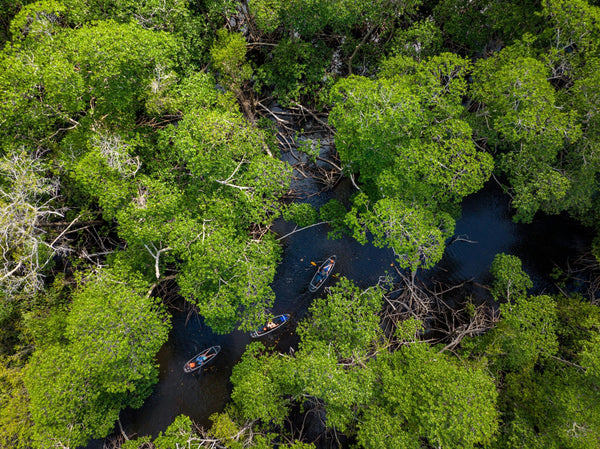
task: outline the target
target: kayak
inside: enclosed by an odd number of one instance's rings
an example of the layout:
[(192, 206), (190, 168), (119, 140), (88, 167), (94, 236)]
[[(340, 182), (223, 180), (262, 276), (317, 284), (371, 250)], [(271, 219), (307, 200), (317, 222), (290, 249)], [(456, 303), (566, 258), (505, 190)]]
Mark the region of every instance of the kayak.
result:
[(251, 338), (257, 338), (263, 336), (272, 332), (282, 326), (291, 319), (289, 314), (282, 314), (275, 317), (260, 328), (250, 333)]
[(333, 272), (333, 268), (336, 262), (336, 255), (333, 255), (328, 258), (323, 263), (319, 268), (313, 277), (309, 285), (309, 291), (313, 292), (317, 291), (325, 282)]
[(206, 365), (208, 363), (212, 361), (219, 352), (221, 347), (217, 345), (204, 350), (185, 363), (183, 369), (185, 373), (190, 373), (195, 371)]

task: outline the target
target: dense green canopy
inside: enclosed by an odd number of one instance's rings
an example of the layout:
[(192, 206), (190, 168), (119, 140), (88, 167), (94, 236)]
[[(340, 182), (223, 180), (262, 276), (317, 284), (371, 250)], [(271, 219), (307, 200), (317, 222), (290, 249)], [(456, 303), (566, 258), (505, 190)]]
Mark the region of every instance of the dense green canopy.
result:
[[(326, 221), (334, 238), (344, 233), (361, 243), (393, 249), (398, 267), (410, 282), (405, 291), (415, 292), (417, 275), (440, 262), (461, 215), (461, 202), (493, 179), (509, 196), (516, 221), (532, 222), (541, 214), (566, 214), (597, 231), (600, 221), (600, 7), (595, 0), (493, 1), (221, 0), (0, 0), (0, 446), (17, 448), (76, 447), (111, 433), (122, 409), (141, 406), (157, 381), (156, 354), (169, 335), (169, 312), (162, 295), (184, 302), (217, 334), (252, 329), (266, 320), (276, 299), (272, 285), (284, 248), (271, 229), (280, 217), (303, 227)], [(386, 283), (362, 289), (343, 277), (309, 306), (309, 315), (299, 325), (297, 351), (284, 356), (259, 343), (250, 345), (233, 370), (231, 404), (212, 418), (213, 428), (199, 430), (183, 415), (154, 440), (143, 436), (123, 444), (124, 449), (148, 447), (314, 448), (299, 425), (312, 414), (322, 418), (322, 431), (359, 448), (481, 447), (597, 448), (600, 444), (600, 315), (595, 294), (572, 293), (565, 282), (560, 294), (536, 290), (518, 257), (499, 253), (490, 267), (490, 297), (464, 298), (469, 324), (478, 318), (473, 298), (498, 302), (482, 336), (455, 328), (456, 345), (437, 347), (421, 339), (434, 317), (380, 324), (391, 297)], [(293, 175), (319, 176), (327, 188), (348, 177), (353, 194), (317, 208), (295, 199)], [(283, 147), (303, 162), (296, 170), (279, 156)], [(325, 131), (331, 153), (324, 157), (314, 131)], [(599, 236), (590, 249), (597, 263), (600, 258)], [(285, 108), (288, 116), (276, 116), (273, 106)]]

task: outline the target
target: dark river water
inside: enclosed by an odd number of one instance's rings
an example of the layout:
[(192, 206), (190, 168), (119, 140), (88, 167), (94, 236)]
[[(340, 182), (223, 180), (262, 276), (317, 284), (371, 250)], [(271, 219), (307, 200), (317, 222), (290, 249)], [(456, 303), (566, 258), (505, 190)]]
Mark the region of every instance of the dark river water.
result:
[[(465, 199), (462, 206), (462, 217), (457, 221), (455, 235), (463, 237), (447, 247), (443, 260), (433, 269), (422, 274), (424, 278), (454, 285), (466, 281), (477, 286), (476, 292), (482, 301), (489, 300), (485, 286), (491, 282), (489, 268), (495, 254), (502, 252), (519, 256), (523, 262), (523, 268), (533, 280), (535, 292), (550, 291), (553, 286), (548, 274), (554, 266), (564, 267), (567, 261), (589, 249), (590, 231), (565, 217), (539, 217), (531, 224), (516, 224), (512, 222), (508, 198), (495, 183), (489, 182), (483, 190)], [(161, 349), (157, 357), (160, 368), (160, 379), (153, 392), (140, 409), (122, 411), (121, 418), (122, 427), (130, 437), (149, 435), (155, 437), (169, 426), (178, 415), (185, 414), (202, 426), (209, 427), (211, 415), (224, 409), (231, 392), (229, 380), (233, 368), (251, 341), (248, 333), (234, 332), (228, 335), (214, 335), (198, 316), (174, 310), (169, 340)], [(291, 321), (281, 330), (260, 340), (281, 352), (287, 352), (298, 344), (294, 331), (297, 322), (307, 316), (308, 307), (315, 296), (323, 294), (323, 289), (311, 294), (307, 288), (318, 264), (331, 254), (338, 255), (334, 274), (347, 277), (363, 288), (376, 284), (382, 274), (395, 274), (393, 252), (361, 244), (348, 237), (333, 241), (327, 238), (328, 226), (321, 225), (291, 235), (283, 240), (283, 257), (272, 285), (276, 298), (272, 313), (291, 313)], [(298, 178), (293, 187), (303, 190), (305, 200), (318, 208), (332, 197), (345, 202), (355, 190), (350, 181), (342, 179), (332, 191), (320, 192), (322, 186), (309, 179)], [(217, 344), (222, 347), (220, 354), (204, 371), (185, 375), (182, 368), (186, 361), (203, 349)], [(294, 229), (294, 224), (278, 221), (272, 229), (278, 234), (284, 235)], [(88, 449), (97, 449), (103, 446), (102, 440), (95, 440), (88, 445)], [(319, 142), (325, 157), (329, 150), (326, 140)], [(292, 154), (283, 152), (283, 159), (294, 164)], [(326, 285), (337, 282), (333, 275)]]
[[(508, 199), (495, 184), (489, 183), (483, 190), (465, 199), (462, 217), (457, 221), (456, 234), (471, 242), (458, 241), (450, 245), (438, 266), (424, 275), (449, 283), (458, 283), (468, 280), (484, 285), (490, 283), (489, 268), (495, 254), (502, 252), (519, 256), (522, 260), (524, 269), (534, 281), (534, 291), (539, 292), (552, 290), (552, 283), (548, 275), (554, 266), (564, 266), (565, 262), (588, 249), (590, 240), (589, 230), (564, 217), (542, 217), (531, 224), (516, 224), (511, 221)], [(180, 414), (188, 415), (202, 426), (210, 427), (210, 415), (223, 409), (229, 399), (230, 389), (229, 379), (233, 367), (240, 359), (246, 346), (251, 340), (247, 333), (237, 332), (225, 336), (213, 334), (197, 316), (188, 317), (185, 312), (174, 312), (170, 338), (158, 354), (160, 369), (160, 380), (154, 392), (140, 409), (124, 411), (121, 418), (125, 431), (130, 435), (156, 435), (167, 427)], [(359, 286), (366, 287), (375, 284), (381, 275), (394, 272), (392, 251), (367, 245), (363, 246), (352, 239), (327, 240), (327, 226), (318, 226), (292, 235), (283, 241), (283, 259), (278, 269), (273, 285), (276, 297), (273, 313), (291, 313), (292, 320), (285, 329), (272, 336), (263, 337), (262, 341), (284, 353), (297, 344), (294, 332), (295, 324), (307, 315), (307, 310), (315, 295), (323, 294), (323, 289), (313, 294), (306, 288), (316, 268), (310, 262), (319, 263), (328, 255), (337, 254), (337, 262), (334, 272), (351, 279)], [(184, 374), (182, 368), (185, 361), (204, 348), (216, 344), (221, 345), (222, 351), (211, 366), (199, 374)], [(353, 187), (350, 183), (342, 182), (330, 193), (312, 197), (311, 202), (317, 207), (332, 196), (342, 198), (346, 197)], [(282, 235), (293, 229), (293, 224), (279, 221), (273, 229)], [(331, 277), (327, 282), (330, 286), (336, 279)]]

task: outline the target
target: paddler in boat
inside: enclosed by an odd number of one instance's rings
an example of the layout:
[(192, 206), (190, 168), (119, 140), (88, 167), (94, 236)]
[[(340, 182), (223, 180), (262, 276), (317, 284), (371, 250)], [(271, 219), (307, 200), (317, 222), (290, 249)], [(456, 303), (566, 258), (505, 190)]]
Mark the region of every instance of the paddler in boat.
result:
[(329, 263), (322, 268), (319, 273), (318, 282), (319, 282), (324, 278), (325, 278), (331, 269), (333, 265), (334, 261), (333, 258), (329, 260)]
[[(196, 361), (199, 363), (197, 364), (201, 364), (206, 360), (206, 356), (204, 355), (202, 355), (198, 357), (197, 356)], [(196, 363), (194, 362), (190, 362), (190, 367), (192, 368), (196, 366)]]

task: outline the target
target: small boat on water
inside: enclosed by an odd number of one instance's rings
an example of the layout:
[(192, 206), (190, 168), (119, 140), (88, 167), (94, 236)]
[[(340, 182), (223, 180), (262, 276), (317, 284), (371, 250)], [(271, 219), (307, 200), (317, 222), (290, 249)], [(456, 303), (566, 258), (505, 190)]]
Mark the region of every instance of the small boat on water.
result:
[(214, 359), (219, 352), (221, 347), (217, 345), (204, 350), (185, 363), (183, 369), (185, 373), (190, 373), (195, 371), (201, 368)]
[(251, 332), (250, 336), (253, 338), (257, 338), (263, 336), (272, 332), (288, 322), (290, 318), (290, 314), (282, 314), (275, 317), (268, 322), (261, 328)]
[(328, 258), (323, 263), (319, 268), (313, 277), (309, 285), (310, 292), (314, 292), (318, 290), (325, 282), (332, 273), (333, 272), (333, 268), (336, 262), (336, 255), (333, 255)]

